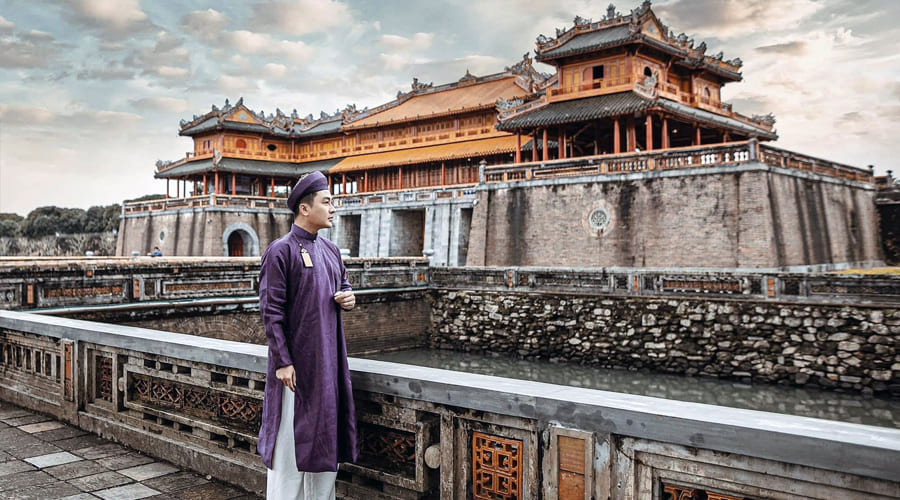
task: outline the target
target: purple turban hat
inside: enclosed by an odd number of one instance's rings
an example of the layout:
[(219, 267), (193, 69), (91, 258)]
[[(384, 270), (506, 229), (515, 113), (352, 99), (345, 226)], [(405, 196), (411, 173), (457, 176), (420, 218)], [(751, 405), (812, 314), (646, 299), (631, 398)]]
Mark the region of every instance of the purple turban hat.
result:
[(293, 188), (287, 202), (288, 208), (295, 212), (300, 201), (307, 194), (329, 189), (326, 177), (320, 171), (314, 171), (300, 179)]

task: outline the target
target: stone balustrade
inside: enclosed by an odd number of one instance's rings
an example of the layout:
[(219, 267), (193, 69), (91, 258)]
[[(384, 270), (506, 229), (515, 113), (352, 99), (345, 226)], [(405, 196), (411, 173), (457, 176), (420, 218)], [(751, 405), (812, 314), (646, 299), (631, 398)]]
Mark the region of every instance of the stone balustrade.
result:
[[(228, 257), (126, 258), (51, 258), (29, 257), (25, 258), (0, 258), (0, 309), (46, 309), (82, 306), (137, 305), (142, 304), (159, 306), (161, 301), (171, 306), (187, 301), (214, 300), (229, 302), (248, 297), (253, 301), (258, 293), (259, 257), (233, 258)], [(351, 283), (355, 289), (401, 289), (427, 286), (428, 278), (427, 258), (350, 258), (345, 260)]]
[[(900, 430), (890, 429), (492, 377), (360, 359), (350, 359), (358, 412), (361, 452), (359, 464), (343, 466), (338, 478), (339, 496), (370, 499), (417, 498), (579, 498), (639, 499), (705, 492), (707, 498), (888, 498), (900, 496)], [(0, 311), (0, 398), (48, 414), (169, 461), (230, 482), (256, 493), (264, 489), (265, 473), (255, 449), (265, 374), (266, 348), (262, 346), (18, 312)]]

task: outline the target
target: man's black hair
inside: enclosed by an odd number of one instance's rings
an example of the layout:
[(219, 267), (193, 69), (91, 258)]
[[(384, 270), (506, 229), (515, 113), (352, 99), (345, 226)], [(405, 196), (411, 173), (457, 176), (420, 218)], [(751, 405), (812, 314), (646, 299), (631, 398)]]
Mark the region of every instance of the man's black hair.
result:
[(315, 191), (306, 194), (300, 199), (293, 211), (294, 218), (299, 214), (299, 208), (300, 204), (306, 204), (310, 206), (313, 204), (315, 197), (316, 193)]

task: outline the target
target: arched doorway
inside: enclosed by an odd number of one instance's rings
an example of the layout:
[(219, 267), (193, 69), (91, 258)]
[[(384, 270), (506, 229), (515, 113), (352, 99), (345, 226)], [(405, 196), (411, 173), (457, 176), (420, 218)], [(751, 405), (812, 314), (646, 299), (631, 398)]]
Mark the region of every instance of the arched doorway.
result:
[(242, 222), (237, 222), (229, 225), (222, 234), (222, 247), (224, 256), (241, 257), (252, 257), (259, 256), (259, 239), (254, 229), (249, 224)]
[(227, 244), (228, 248), (228, 255), (232, 257), (242, 257), (244, 254), (244, 242), (242, 237), (239, 231), (234, 231), (229, 235)]

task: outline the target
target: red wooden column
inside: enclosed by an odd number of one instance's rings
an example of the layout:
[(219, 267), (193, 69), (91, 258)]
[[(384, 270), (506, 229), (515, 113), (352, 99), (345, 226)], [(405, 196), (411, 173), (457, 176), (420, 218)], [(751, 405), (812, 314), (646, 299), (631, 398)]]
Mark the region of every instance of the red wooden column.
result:
[(668, 118), (662, 118), (661, 141), (662, 142), (661, 147), (663, 149), (668, 149), (670, 146), (670, 141), (668, 133)]
[(166, 199), (169, 199), (170, 187), (170, 181), (167, 177), (166, 182), (166, 187), (167, 185), (166, 194)]
[(398, 185), (399, 183), (398, 189), (403, 189), (403, 171), (402, 167), (398, 167)]
[(346, 174), (342, 174), (342, 183), (341, 194), (346, 194)]
[[(520, 131), (516, 131), (516, 147), (515, 154), (514, 163), (521, 163), (521, 135)], [(443, 182), (443, 164), (442, 162), (442, 184)]]
[(613, 149), (613, 153), (617, 154), (621, 153), (621, 140), (620, 121), (618, 117), (613, 120), (613, 143), (614, 141)]
[(544, 127), (542, 135), (542, 157), (543, 161), (549, 160), (548, 137), (548, 131), (546, 127)]
[[(446, 177), (445, 162), (441, 162), (441, 183), (440, 181), (441, 186), (445, 186), (446, 184)], [(516, 152), (520, 154), (520, 150)], [(517, 159), (517, 163), (519, 161), (518, 157)], [(520, 144), (520, 138), (519, 140), (519, 146)]]
[(232, 173), (231, 177), (232, 181), (231, 193), (232, 195), (236, 195), (236, 174)]
[(218, 194), (220, 192), (219, 179), (218, 171), (216, 171), (214, 175), (214, 183), (213, 192), (214, 194)]
[(692, 146), (698, 146), (702, 145), (701, 133), (701, 129), (699, 125), (695, 124), (693, 127), (693, 133)]
[(202, 194), (205, 195), (207, 194), (207, 176), (208, 175), (204, 174), (203, 179), (203, 187)]
[(537, 142), (538, 138), (538, 133), (536, 128), (532, 134), (532, 140), (531, 138), (532, 146), (532, 155), (531, 162), (538, 162)]
[(562, 159), (565, 158), (563, 130), (561, 126), (558, 129), (558, 135), (557, 133), (558, 141), (558, 159)]
[(730, 141), (730, 135), (729, 131), (725, 130), (723, 134), (723, 143), (726, 143)]
[(651, 113), (646, 115), (645, 123), (646, 129), (645, 133), (646, 137), (646, 149), (649, 151), (654, 149), (653, 138), (653, 130), (652, 123), (653, 121)]
[(275, 180), (273, 176), (270, 180), (271, 180), (270, 187), (270, 197), (275, 197), (275, 189), (274, 191), (275, 185)]
[(626, 149), (628, 153), (634, 152), (636, 145), (636, 130), (635, 121), (633, 116), (629, 116), (626, 120)]
[(366, 170), (365, 172), (364, 170), (363, 190), (363, 191), (368, 192), (368, 170)]

